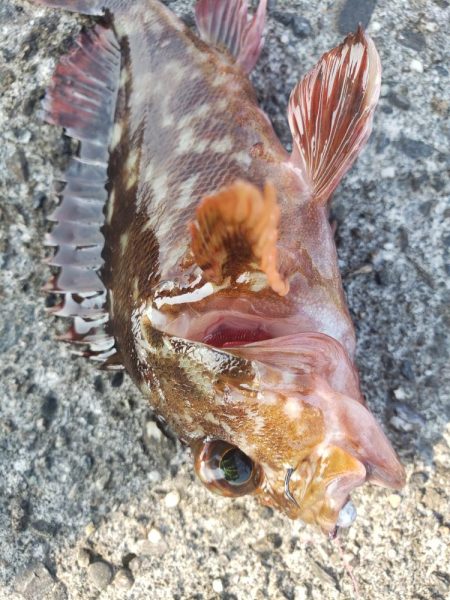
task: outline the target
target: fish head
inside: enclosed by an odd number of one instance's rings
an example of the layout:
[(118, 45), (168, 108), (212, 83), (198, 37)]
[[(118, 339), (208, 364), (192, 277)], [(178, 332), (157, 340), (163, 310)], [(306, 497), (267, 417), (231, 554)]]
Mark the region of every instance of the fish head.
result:
[[(404, 472), (391, 446), (374, 417), (363, 403), (354, 368), (340, 345), (322, 334), (301, 334), (241, 346), (230, 350), (234, 355), (251, 361), (255, 376), (250, 389), (234, 388), (216, 412), (215, 418), (225, 425), (219, 440), (215, 433), (193, 443), (196, 472), (209, 489), (227, 496), (238, 496), (250, 493), (257, 495), (262, 503), (281, 511), (291, 518), (314, 524), (327, 533), (334, 531), (337, 525), (346, 525), (351, 492), (366, 481), (387, 487), (398, 488), (404, 484)], [(239, 406), (240, 415), (233, 419), (228, 418), (230, 405)]]
[[(184, 441), (192, 447), (196, 474), (209, 490), (227, 497), (254, 495), (264, 504), (281, 511), (289, 517), (313, 524), (328, 534), (343, 522), (352, 490), (366, 481), (396, 489), (404, 484), (404, 472), (390, 444), (373, 416), (363, 402), (356, 370), (344, 347), (334, 339), (322, 333), (305, 332), (263, 339), (265, 327), (255, 328), (255, 322), (248, 319), (247, 326), (234, 315), (228, 326), (223, 322), (217, 326), (220, 333), (214, 334), (208, 326), (203, 341), (184, 338), (164, 335), (164, 351), (169, 360), (177, 361), (176, 368), (168, 368), (154, 363), (154, 378), (170, 408), (166, 417)], [(162, 373), (169, 373), (170, 379), (162, 382)], [(248, 342), (253, 327), (254, 341)]]

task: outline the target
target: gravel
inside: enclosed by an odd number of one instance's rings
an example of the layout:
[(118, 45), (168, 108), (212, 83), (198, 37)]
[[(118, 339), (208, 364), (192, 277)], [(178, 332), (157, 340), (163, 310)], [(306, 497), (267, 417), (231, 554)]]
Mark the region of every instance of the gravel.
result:
[(87, 571), (88, 576), (92, 584), (96, 589), (101, 590), (105, 589), (110, 583), (112, 579), (112, 570), (110, 566), (106, 563), (102, 561), (97, 561), (89, 565)]
[[(448, 395), (449, 315), (449, 103), (448, 40), (449, 2), (442, 0), (357, 2), (272, 1), (265, 49), (253, 79), (260, 99), (284, 144), (291, 144), (286, 112), (288, 97), (299, 76), (360, 20), (365, 22), (379, 49), (384, 69), (382, 95), (369, 146), (335, 194), (332, 217), (337, 223), (337, 242), (344, 283), (358, 335), (358, 356), (364, 393), (407, 468), (408, 484), (399, 493), (366, 486), (352, 496), (359, 517), (341, 540), (342, 551), (318, 533), (246, 498), (231, 501), (210, 495), (194, 478), (190, 457), (176, 441), (159, 434), (150, 409), (126, 376), (101, 372), (54, 341), (65, 325), (47, 316), (44, 308), (55, 300), (40, 293), (46, 274), (42, 242), (55, 201), (50, 191), (53, 172), (63, 168), (73, 148), (58, 130), (38, 121), (39, 102), (58, 58), (66, 51), (70, 40), (90, 20), (76, 15), (36, 8), (24, 0), (2, 0), (0, 7), (0, 371), (0, 600), (112, 599), (348, 599), (356, 596), (343, 562), (351, 565), (363, 599), (447, 599), (449, 587), (450, 404)], [(188, 18), (192, 13), (191, 1), (174, 0), (170, 7)]]

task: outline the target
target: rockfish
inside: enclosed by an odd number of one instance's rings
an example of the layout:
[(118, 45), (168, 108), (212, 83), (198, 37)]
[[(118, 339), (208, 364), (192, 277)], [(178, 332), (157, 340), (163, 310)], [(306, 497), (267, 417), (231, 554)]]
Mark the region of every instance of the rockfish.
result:
[(395, 489), (404, 485), (404, 471), (388, 441), (364, 402), (354, 361), (355, 334), (344, 297), (333, 234), (328, 218), (329, 199), (369, 136), (380, 87), (380, 62), (374, 43), (360, 28), (327, 54), (299, 82), (290, 96), (288, 114), (293, 140), (292, 154), (283, 148), (258, 102), (248, 77), (262, 49), (267, 0), (261, 0), (255, 14), (249, 16), (246, 0), (198, 0), (195, 8), (198, 36), (158, 0), (33, 0), (38, 4), (99, 16), (97, 26), (81, 34), (73, 50), (59, 62), (44, 102), (44, 117), (81, 143), (64, 176), (60, 202), (51, 219), (57, 222), (46, 241), (57, 250), (49, 262), (59, 269), (45, 288), (62, 296), (53, 313), (74, 319), (65, 339), (85, 347), (84, 353), (108, 368), (125, 368), (158, 415), (192, 450), (196, 473), (210, 490), (231, 497), (253, 494), (262, 502), (330, 533), (352, 521), (351, 491), (367, 481)]

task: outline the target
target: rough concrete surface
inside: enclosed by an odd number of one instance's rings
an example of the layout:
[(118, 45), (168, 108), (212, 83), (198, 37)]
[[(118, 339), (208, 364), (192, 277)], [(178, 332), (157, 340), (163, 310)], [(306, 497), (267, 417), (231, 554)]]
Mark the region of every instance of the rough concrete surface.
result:
[[(63, 168), (72, 149), (60, 131), (38, 121), (39, 102), (56, 62), (87, 18), (33, 6), (25, 0), (0, 0), (0, 264), (0, 598), (11, 599), (253, 599), (340, 599), (357, 597), (337, 549), (319, 533), (259, 506), (251, 497), (232, 501), (211, 496), (195, 479), (189, 454), (177, 443), (162, 436), (152, 419), (151, 409), (126, 377), (102, 373), (53, 340), (65, 325), (45, 315), (45, 300), (40, 291), (48, 270), (41, 262), (46, 253), (42, 241), (55, 200), (50, 192), (53, 173)], [(360, 21), (366, 24), (379, 49), (383, 66), (383, 87), (371, 142), (335, 195), (333, 214), (337, 222), (337, 242), (346, 291), (358, 334), (358, 359), (364, 392), (406, 467), (409, 482), (397, 493), (366, 486), (353, 496), (359, 519), (341, 540), (345, 560), (352, 566), (363, 599), (449, 599), (450, 479), (448, 363), (449, 292), (445, 282), (449, 272), (450, 216), (448, 166), (449, 103), (448, 28), (450, 13), (448, 0), (310, 1), (271, 1), (265, 50), (253, 78), (259, 97), (285, 144), (291, 140), (286, 118), (287, 97), (300, 75)], [(171, 1), (172, 8), (192, 21), (191, 1)]]

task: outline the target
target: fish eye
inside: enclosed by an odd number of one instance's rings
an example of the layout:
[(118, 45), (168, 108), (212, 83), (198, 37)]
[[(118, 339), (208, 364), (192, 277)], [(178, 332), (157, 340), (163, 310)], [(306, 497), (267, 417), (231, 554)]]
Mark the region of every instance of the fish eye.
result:
[(202, 441), (194, 445), (193, 450), (195, 458), (195, 471), (203, 483), (209, 490), (221, 495), (231, 497), (242, 496), (254, 492), (260, 485), (262, 478), (261, 468), (257, 465), (243, 452), (235, 446), (220, 440)]

